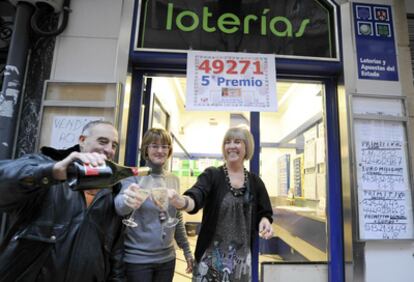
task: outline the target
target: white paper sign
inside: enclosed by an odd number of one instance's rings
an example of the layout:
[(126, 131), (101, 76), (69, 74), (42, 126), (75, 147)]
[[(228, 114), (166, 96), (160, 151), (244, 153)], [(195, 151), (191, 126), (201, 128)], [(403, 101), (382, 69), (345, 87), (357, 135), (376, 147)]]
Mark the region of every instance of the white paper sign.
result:
[(304, 176), (304, 197), (307, 199), (317, 199), (317, 193), (316, 180), (316, 176), (315, 172), (310, 172), (312, 173), (305, 173)]
[(314, 168), (316, 164), (316, 144), (315, 139), (314, 139), (306, 142), (304, 146), (304, 168), (306, 169), (310, 168)]
[(357, 170), (358, 200), (359, 226), (359, 232), (361, 239), (413, 239), (413, 221), (410, 183), (408, 171), (406, 140), (403, 123), (399, 122), (381, 121), (360, 121), (355, 123)]
[(237, 53), (221, 52), (192, 51), (188, 52), (187, 67), (187, 89), (186, 110), (243, 111), (252, 111), (273, 112), (277, 111), (275, 55), (263, 54)]
[(51, 131), (51, 139), (50, 146), (62, 149), (70, 147), (78, 143), (78, 139), (81, 133), (84, 126), (89, 122), (95, 120), (103, 120), (103, 117), (93, 116), (54, 116)]

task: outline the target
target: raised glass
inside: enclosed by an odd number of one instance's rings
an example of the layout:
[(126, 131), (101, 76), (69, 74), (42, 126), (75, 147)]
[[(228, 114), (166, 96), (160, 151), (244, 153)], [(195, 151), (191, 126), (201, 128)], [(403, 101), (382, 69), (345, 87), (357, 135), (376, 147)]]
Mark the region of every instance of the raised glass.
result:
[[(150, 188), (152, 187), (153, 177), (151, 176), (147, 176), (141, 178), (138, 184), (141, 187), (138, 191), (139, 195), (142, 199), (142, 203), (149, 197), (150, 193)], [(124, 224), (129, 227), (136, 227), (139, 225), (135, 222), (134, 218), (136, 210), (136, 209), (132, 211), (132, 212), (128, 218), (122, 220), (123, 224)]]
[(153, 177), (153, 186), (151, 190), (151, 196), (154, 203), (158, 208), (164, 216), (160, 216), (161, 222), (164, 227), (171, 228), (175, 226), (178, 222), (178, 220), (175, 216), (173, 217), (170, 216), (168, 211), (169, 207), (168, 190), (165, 183), (165, 179), (162, 177)]

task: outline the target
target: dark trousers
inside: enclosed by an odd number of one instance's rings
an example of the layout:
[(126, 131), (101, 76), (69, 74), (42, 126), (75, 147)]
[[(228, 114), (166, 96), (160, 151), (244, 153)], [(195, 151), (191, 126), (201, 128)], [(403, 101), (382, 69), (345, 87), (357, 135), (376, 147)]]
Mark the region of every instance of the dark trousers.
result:
[(175, 268), (175, 259), (168, 262), (163, 263), (141, 264), (135, 264), (125, 263), (127, 280), (129, 282), (171, 282), (173, 279)]

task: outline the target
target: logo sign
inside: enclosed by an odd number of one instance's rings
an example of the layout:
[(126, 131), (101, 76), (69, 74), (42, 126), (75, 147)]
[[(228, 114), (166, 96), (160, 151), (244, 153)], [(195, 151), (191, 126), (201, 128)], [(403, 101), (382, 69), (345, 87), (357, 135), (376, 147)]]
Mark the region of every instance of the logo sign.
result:
[(187, 99), (186, 110), (233, 111), (277, 111), (275, 60), (274, 55), (238, 53), (210, 52), (193, 51), (188, 53), (187, 66)]
[(138, 37), (135, 43), (135, 50), (151, 49), (184, 50), (200, 50), (236, 52), (264, 53), (291, 56), (296, 56), (330, 58), (338, 58), (337, 52), (335, 25), (336, 18), (335, 7), (330, 1), (314, 0), (276, 1), (257, 0), (253, 1), (244, 0), (234, 1), (213, 0), (209, 1), (197, 0), (142, 0), (139, 12), (139, 18)]
[(391, 10), (391, 6), (379, 5), (373, 5), (357, 3), (353, 3), (355, 30), (357, 58), (358, 64), (358, 75), (359, 79), (398, 81), (398, 74), (395, 43), (393, 31), (393, 26)]

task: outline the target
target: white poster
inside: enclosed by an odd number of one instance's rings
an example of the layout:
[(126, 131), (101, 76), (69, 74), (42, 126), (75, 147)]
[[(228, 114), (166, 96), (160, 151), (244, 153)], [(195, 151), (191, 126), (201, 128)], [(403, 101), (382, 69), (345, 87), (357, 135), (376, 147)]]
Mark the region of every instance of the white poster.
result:
[(314, 168), (316, 164), (316, 144), (315, 139), (314, 139), (306, 142), (304, 146), (304, 167), (305, 169)]
[(382, 121), (359, 121), (355, 124), (358, 197), (359, 231), (361, 239), (413, 239), (413, 220), (410, 181), (408, 173), (407, 148), (404, 126), (402, 122)]
[(93, 116), (54, 116), (51, 131), (51, 139), (50, 146), (62, 149), (70, 147), (78, 143), (78, 139), (81, 133), (84, 126), (89, 122), (95, 120), (103, 120), (103, 117)]
[(304, 197), (307, 199), (312, 199), (316, 200), (317, 198), (316, 176), (315, 172), (310, 172), (312, 173), (305, 173), (304, 176)]
[(275, 56), (267, 54), (234, 53), (224, 52), (188, 51), (187, 68), (187, 89), (186, 110), (230, 111), (232, 110), (243, 111), (277, 112), (276, 84)]

